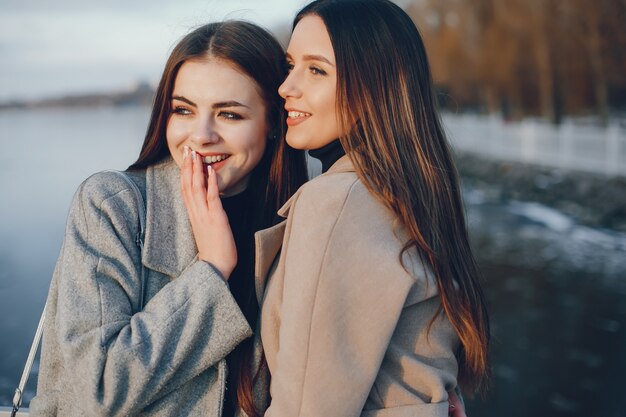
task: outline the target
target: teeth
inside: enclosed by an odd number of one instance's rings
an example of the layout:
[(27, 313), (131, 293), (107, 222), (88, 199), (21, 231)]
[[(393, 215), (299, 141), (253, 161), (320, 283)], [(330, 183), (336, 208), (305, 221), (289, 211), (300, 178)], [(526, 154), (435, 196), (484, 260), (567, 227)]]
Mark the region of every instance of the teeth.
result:
[(293, 118), (305, 117), (310, 116), (310, 115), (311, 114), (302, 112), (294, 111), (289, 111), (288, 113), (288, 117)]
[(203, 157), (203, 162), (207, 164), (210, 164), (221, 161), (229, 157), (229, 155), (225, 154), (221, 155), (216, 155)]

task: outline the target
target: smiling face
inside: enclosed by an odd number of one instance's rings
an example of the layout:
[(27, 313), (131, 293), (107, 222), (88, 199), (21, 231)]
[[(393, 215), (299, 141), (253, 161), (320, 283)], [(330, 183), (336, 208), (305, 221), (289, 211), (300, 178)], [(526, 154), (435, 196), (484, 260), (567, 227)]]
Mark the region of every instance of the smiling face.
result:
[(286, 138), (288, 144), (297, 149), (318, 149), (343, 135), (339, 116), (336, 106), (337, 76), (334, 51), (327, 29), (322, 19), (315, 15), (308, 15), (299, 21), (293, 31), (288, 47), (286, 55), (290, 71), (284, 82), (279, 88), (279, 93), (285, 100), (285, 108), (288, 112), (287, 122), (288, 126)]
[(264, 153), (268, 129), (265, 104), (260, 94), (256, 82), (227, 61), (213, 58), (201, 60), (190, 60), (183, 63), (176, 77), (171, 102), (171, 114), (167, 123), (166, 136), (169, 150), (176, 163), (181, 167), (185, 145), (197, 152), (203, 159), (204, 163), (212, 165), (217, 174), (219, 192), (225, 196), (233, 195), (245, 190), (251, 172), (261, 159)]

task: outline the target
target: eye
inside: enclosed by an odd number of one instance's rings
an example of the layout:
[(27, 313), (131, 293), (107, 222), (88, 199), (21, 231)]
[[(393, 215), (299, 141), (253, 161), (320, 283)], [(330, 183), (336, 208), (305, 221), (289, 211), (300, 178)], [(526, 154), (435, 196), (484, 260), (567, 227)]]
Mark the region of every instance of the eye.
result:
[(173, 113), (176, 114), (184, 116), (190, 115), (192, 114), (191, 110), (186, 107), (182, 106), (174, 106), (174, 108), (172, 110)]
[(287, 65), (287, 71), (290, 72), (293, 70), (294, 66), (295, 65), (291, 62), (287, 62), (286, 67)]
[(317, 75), (323, 75), (321, 76), (327, 75), (326, 71), (325, 71), (318, 67), (314, 66), (310, 66), (309, 69), (312, 74)]
[(228, 120), (242, 120), (243, 118), (240, 114), (233, 112), (225, 111), (221, 111), (218, 115), (218, 117)]

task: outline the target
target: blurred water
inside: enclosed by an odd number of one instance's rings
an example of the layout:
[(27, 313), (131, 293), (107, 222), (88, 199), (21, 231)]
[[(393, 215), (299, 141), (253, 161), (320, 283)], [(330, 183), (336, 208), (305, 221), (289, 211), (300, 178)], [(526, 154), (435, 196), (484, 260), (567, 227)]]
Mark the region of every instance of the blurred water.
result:
[[(73, 193), (81, 182), (91, 174), (104, 169), (124, 169), (137, 159), (149, 117), (149, 109), (144, 107), (126, 107), (121, 108), (23, 110), (1, 111), (0, 116), (0, 315), (0, 405), (9, 405), (21, 373), (47, 293), (50, 278), (62, 241), (66, 215)], [(23, 404), (28, 404), (33, 392), (35, 376), (32, 375)]]
[[(626, 409), (620, 395), (624, 386), (622, 378), (626, 371), (626, 236), (605, 230), (589, 229), (553, 210), (532, 202), (491, 201), (482, 190), (466, 189), (464, 193), (467, 204), (471, 237), (485, 276), (485, 287), (491, 306), (493, 335), (494, 385), (486, 401), (468, 401), (469, 417), (506, 415), (516, 417), (536, 416), (625, 417)], [(67, 210), (74, 191), (84, 178), (102, 169), (123, 169), (137, 158), (148, 119), (148, 108), (120, 108), (20, 111), (0, 111), (0, 311), (0, 405), (9, 405), (24, 363), (46, 295), (52, 270), (61, 244)], [(34, 374), (26, 392), (25, 406), (34, 393)]]
[(485, 401), (470, 401), (468, 407), (469, 417), (506, 415), (516, 417), (537, 416), (626, 417), (626, 407), (621, 396), (624, 388), (623, 376), (626, 372), (626, 235), (606, 230), (589, 229), (546, 207), (530, 202), (494, 202), (482, 198), (477, 190), (465, 190), (471, 237), (484, 274), (486, 294), (490, 304), (494, 374), (493, 387)]

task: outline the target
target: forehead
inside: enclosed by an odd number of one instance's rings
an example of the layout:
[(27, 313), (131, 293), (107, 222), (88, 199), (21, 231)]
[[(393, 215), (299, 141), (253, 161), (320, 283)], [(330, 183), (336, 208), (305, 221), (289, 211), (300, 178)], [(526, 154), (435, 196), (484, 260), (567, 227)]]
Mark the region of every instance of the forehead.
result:
[(319, 16), (313, 15), (308, 15), (301, 19), (297, 24), (293, 32), (289, 43), (288, 50), (289, 54), (295, 57), (298, 55), (322, 55), (330, 61), (334, 63), (334, 52), (328, 31), (323, 21)]
[(210, 58), (206, 59), (189, 60), (184, 62), (179, 69), (174, 84), (174, 95), (183, 95), (190, 99), (201, 98), (213, 101), (236, 100), (245, 104), (261, 100), (261, 94), (259, 86), (254, 80), (231, 63), (221, 59)]

